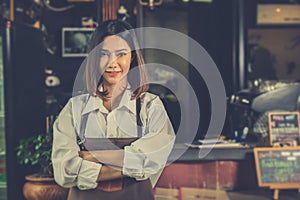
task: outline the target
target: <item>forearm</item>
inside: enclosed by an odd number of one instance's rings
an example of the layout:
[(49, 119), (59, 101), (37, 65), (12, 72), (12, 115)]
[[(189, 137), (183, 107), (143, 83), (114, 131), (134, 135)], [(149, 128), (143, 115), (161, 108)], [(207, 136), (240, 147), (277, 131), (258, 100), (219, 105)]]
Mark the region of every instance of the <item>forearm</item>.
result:
[(79, 154), (83, 159), (88, 160), (94, 162), (100, 163), (105, 165), (109, 165), (119, 167), (121, 168), (123, 166), (124, 154), (124, 150), (99, 150), (95, 151), (80, 151)]
[(103, 164), (99, 173), (97, 180), (98, 182), (101, 181), (117, 179), (122, 177), (122, 170), (124, 155), (124, 151), (122, 150), (100, 150), (98, 151), (80, 151), (79, 154), (84, 160), (88, 160), (94, 162)]
[(102, 181), (109, 180), (117, 179), (123, 177), (122, 173), (122, 169), (121, 168), (109, 167), (110, 166), (103, 165), (98, 176), (97, 180), (98, 182)]

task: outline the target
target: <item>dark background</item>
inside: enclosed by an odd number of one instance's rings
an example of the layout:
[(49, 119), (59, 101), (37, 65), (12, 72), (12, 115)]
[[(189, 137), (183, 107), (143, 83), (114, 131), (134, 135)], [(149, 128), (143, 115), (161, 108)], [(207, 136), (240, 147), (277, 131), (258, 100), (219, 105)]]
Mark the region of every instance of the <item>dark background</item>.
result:
[[(62, 58), (61, 53), (61, 27), (81, 27), (81, 16), (90, 17), (97, 21), (101, 20), (101, 6), (100, 1), (80, 3), (74, 3), (74, 8), (63, 12), (56, 12), (34, 6), (31, 1), (20, 0), (15, 2), (17, 7), (22, 7), (35, 12), (30, 16), (20, 12), (16, 12), (16, 19), (11, 28), (5, 29), (5, 19), (1, 19), (1, 34), (7, 42), (4, 46), (5, 84), (7, 157), (8, 189), (9, 199), (22, 199), (22, 186), (24, 182), (24, 176), (37, 170), (30, 167), (25, 167), (18, 164), (14, 150), (20, 139), (45, 132), (45, 116), (56, 115), (70, 96), (76, 74), (84, 58)], [(148, 8), (137, 6), (135, 11), (134, 7), (137, 1), (131, 0), (120, 0), (121, 4), (125, 5), (131, 17), (127, 20), (135, 26), (140, 26), (148, 24), (160, 24), (164, 27), (174, 28), (188, 35), (200, 43), (208, 52), (216, 64), (224, 81), (227, 97), (246, 87), (247, 73), (238, 76), (242, 66), (237, 62), (240, 55), (238, 47), (242, 42), (247, 50), (247, 40), (239, 41), (240, 33), (246, 38), (248, 28), (265, 28), (256, 24), (256, 4), (261, 3), (296, 3), (288, 0), (267, 1), (263, 0), (214, 0), (210, 3), (202, 3), (196, 2), (184, 3), (178, 0), (166, 1), (163, 5), (152, 10)], [(186, 75), (198, 96), (201, 119), (195, 140), (203, 137), (207, 130), (210, 117), (210, 99), (206, 85), (201, 77), (191, 65), (184, 64)], [(179, 105), (167, 98), (162, 97), (175, 129), (179, 127), (180, 119)], [(226, 121), (222, 133), (228, 137), (232, 137), (236, 122), (232, 120), (232, 108), (228, 101), (228, 109)], [(61, 82), (60, 86), (52, 88), (47, 87), (44, 82), (46, 76), (45, 69), (51, 69)], [(31, 27), (32, 23), (35, 19), (39, 19), (45, 28), (41, 31)], [(53, 1), (53, 5), (62, 7), (71, 4), (63, 1)], [(52, 105), (47, 104), (47, 99), (50, 95), (58, 100)], [(286, 26), (282, 25), (275, 28), (299, 28), (299, 26)], [(153, 59), (146, 54), (145, 61)], [(166, 63), (174, 57), (165, 57)], [(247, 63), (247, 58), (244, 54), (244, 63)]]

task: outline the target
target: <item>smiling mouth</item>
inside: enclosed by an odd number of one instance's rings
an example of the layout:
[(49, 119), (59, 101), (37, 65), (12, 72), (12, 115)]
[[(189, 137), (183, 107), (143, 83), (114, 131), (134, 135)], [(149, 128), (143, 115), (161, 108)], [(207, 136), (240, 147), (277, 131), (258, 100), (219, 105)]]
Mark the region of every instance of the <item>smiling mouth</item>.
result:
[(120, 75), (122, 71), (105, 71), (106, 74), (110, 77), (116, 77)]
[(104, 71), (107, 73), (119, 73), (123, 71), (121, 71)]

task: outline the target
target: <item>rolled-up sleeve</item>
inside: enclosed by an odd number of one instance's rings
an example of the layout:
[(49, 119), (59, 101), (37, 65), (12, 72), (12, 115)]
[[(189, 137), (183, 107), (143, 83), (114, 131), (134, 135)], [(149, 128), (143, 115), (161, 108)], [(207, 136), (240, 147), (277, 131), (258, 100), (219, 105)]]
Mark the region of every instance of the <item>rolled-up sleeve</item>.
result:
[(101, 164), (88, 161), (82, 159), (78, 154), (79, 148), (76, 142), (76, 134), (73, 121), (72, 108), (72, 104), (70, 100), (59, 115), (55, 122), (53, 126), (53, 139), (52, 156), (52, 160), (54, 172), (54, 177), (56, 182), (60, 185), (67, 188), (77, 186), (78, 188), (83, 190), (97, 188), (97, 179), (102, 165)]
[(123, 174), (128, 176), (133, 177), (137, 180), (142, 180), (150, 178), (151, 182), (154, 187), (162, 171), (166, 164), (169, 155), (173, 147), (175, 139), (175, 134), (172, 126), (165, 109), (160, 99), (157, 97), (145, 105), (145, 110), (141, 110), (141, 115), (145, 115), (142, 118), (144, 119), (146, 126), (146, 131), (145, 135), (141, 138), (132, 143), (130, 146), (126, 146), (125, 149), (123, 170)]

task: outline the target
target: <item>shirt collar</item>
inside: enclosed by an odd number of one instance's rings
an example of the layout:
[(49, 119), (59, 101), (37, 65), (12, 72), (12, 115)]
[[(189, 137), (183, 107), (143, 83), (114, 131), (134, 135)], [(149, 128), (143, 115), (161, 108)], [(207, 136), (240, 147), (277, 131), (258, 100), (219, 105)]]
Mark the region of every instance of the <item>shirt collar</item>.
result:
[[(99, 97), (90, 95), (88, 99), (87, 100), (86, 106), (84, 108), (82, 112), (82, 115), (89, 113), (96, 110), (100, 110), (101, 112), (108, 113), (106, 108), (105, 108), (103, 104), (103, 100), (100, 98)], [(136, 103), (135, 99), (131, 99), (131, 96), (132, 94), (130, 85), (128, 85), (126, 90), (124, 92), (119, 105), (116, 109), (120, 109), (120, 108), (124, 107), (131, 111), (134, 114), (136, 114)]]
[(82, 115), (86, 114), (99, 109), (101, 104), (103, 107), (102, 99), (99, 98), (95, 96), (89, 95), (89, 98), (88, 98), (85, 106), (82, 112)]
[(131, 88), (128, 88), (125, 90), (119, 105), (117, 109), (120, 108), (124, 107), (131, 111), (132, 113), (136, 114), (136, 100), (134, 99), (132, 99), (132, 93), (130, 89)]

